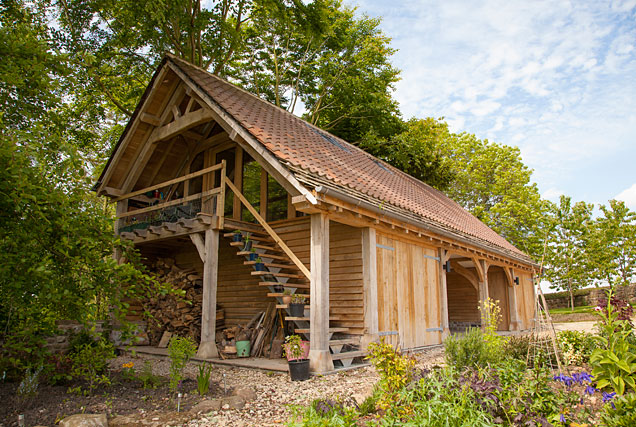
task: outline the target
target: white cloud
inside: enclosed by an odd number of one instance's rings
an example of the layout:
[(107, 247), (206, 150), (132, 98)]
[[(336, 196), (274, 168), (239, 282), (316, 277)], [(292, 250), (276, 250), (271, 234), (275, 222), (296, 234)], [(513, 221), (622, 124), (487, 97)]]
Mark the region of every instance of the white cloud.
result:
[(534, 178), (546, 193), (558, 188), (579, 200), (606, 200), (635, 181), (630, 168), (611, 167), (613, 157), (636, 158), (636, 53), (636, 28), (633, 24), (636, 0), (621, 1), (567, 2), (556, 0), (486, 0), (479, 2), (464, 0), (407, 0), (389, 3), (383, 0), (348, 0), (360, 6), (359, 11), (383, 18), (383, 30), (393, 39), (392, 46), (399, 49), (392, 62), (403, 71), (395, 93), (405, 117), (445, 117), (453, 130), (474, 133), (479, 137), (520, 147), (524, 161), (535, 171)]
[(620, 193), (615, 196), (614, 199), (624, 201), (628, 207), (632, 210), (636, 210), (636, 182), (632, 186), (624, 190)]
[(549, 188), (549, 189), (542, 193), (541, 196), (543, 198), (549, 200), (553, 202), (558, 202), (560, 197), (560, 196), (565, 194), (565, 192), (559, 189), (555, 188)]

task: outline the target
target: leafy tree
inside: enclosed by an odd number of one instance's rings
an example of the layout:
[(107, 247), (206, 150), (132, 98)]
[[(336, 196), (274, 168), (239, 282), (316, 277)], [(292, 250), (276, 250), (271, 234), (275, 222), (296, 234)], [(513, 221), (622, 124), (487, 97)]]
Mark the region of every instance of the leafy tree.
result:
[(448, 145), (454, 137), (450, 132), (445, 122), (431, 118), (425, 119), (412, 119), (404, 123), (405, 128), (403, 132), (398, 133), (388, 138), (384, 138), (373, 132), (369, 132), (358, 145), (364, 150), (418, 179), (427, 183), (432, 186), (442, 190), (446, 189), (454, 177), (453, 165), (442, 151), (442, 147)]
[(561, 196), (558, 205), (550, 203), (549, 217), (551, 225), (548, 235), (548, 240), (546, 248), (546, 271), (545, 276), (551, 283), (551, 288), (567, 290), (570, 296), (570, 306), (574, 311), (574, 290), (585, 287), (591, 283), (587, 247), (586, 243), (592, 222), (593, 205), (582, 202), (577, 203), (573, 205), (570, 197)]
[[(112, 212), (88, 190), (92, 183), (89, 151), (79, 145), (72, 126), (67, 123), (69, 107), (67, 55), (57, 50), (50, 30), (43, 26), (45, 11), (16, 1), (3, 3), (1, 11), (3, 60), (0, 66), (0, 82), (4, 82), (1, 94), (4, 114), (0, 116), (0, 337), (4, 342), (3, 353), (18, 348), (26, 354), (42, 354), (41, 350), (35, 351), (39, 343), (28, 331), (43, 333), (52, 332), (58, 319), (91, 321), (110, 313), (122, 320), (127, 310), (126, 299), (138, 297), (149, 292), (166, 292), (145, 271), (136, 252), (112, 234)], [(129, 262), (121, 265), (112, 256), (114, 248), (119, 248)]]
[(592, 231), (587, 243), (593, 275), (596, 280), (605, 281), (612, 287), (616, 285), (626, 285), (630, 283), (636, 273), (636, 213), (630, 210), (623, 201), (609, 200), (609, 206), (600, 205), (603, 215), (598, 217), (594, 223)]
[(541, 256), (547, 204), (540, 196), (537, 185), (531, 181), (532, 170), (523, 163), (518, 148), (478, 139), (472, 134), (462, 133), (448, 140), (448, 144), (441, 146), (442, 152), (452, 165), (454, 179), (447, 190), (447, 194), (487, 225), (500, 234), (518, 248), (532, 256)]

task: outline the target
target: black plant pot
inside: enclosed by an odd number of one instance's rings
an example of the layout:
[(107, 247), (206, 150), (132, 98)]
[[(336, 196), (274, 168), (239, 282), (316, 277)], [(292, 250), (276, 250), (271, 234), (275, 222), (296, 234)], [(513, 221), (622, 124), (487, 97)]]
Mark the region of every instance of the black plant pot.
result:
[(301, 360), (288, 361), (288, 365), (289, 369), (290, 377), (292, 381), (304, 381), (309, 379), (309, 359), (299, 359)]
[(290, 303), (289, 306), (290, 313), (291, 317), (304, 317), (304, 309), (305, 305), (303, 302), (302, 304), (296, 303)]
[(256, 261), (257, 257), (258, 259), (258, 254), (254, 252), (252, 252), (247, 256), (249, 257), (249, 261)]
[(243, 237), (241, 233), (234, 233), (233, 236), (233, 242), (241, 242), (243, 239)]
[(283, 293), (284, 291), (284, 286), (282, 285), (273, 285), (273, 288), (274, 292), (279, 293)]
[(244, 246), (243, 251), (250, 251), (252, 247), (252, 240), (247, 240), (249, 241), (245, 241), (245, 245)]
[(265, 268), (264, 263), (260, 262), (258, 262), (254, 264), (254, 269), (257, 271), (266, 271)]

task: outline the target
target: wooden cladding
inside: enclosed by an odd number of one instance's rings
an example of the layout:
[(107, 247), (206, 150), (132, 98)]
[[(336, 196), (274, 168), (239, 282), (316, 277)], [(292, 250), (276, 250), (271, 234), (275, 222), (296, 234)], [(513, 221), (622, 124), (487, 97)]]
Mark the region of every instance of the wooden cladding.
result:
[[(330, 316), (339, 319), (331, 321), (331, 327), (349, 327), (351, 334), (364, 334), (364, 316), (362, 270), (362, 234), (361, 229), (330, 221), (330, 242), (329, 255), (330, 277)], [(310, 265), (310, 221), (308, 216), (295, 219), (277, 222), (271, 226), (288, 246), (305, 265)]]
[(480, 313), (478, 309), (479, 299), (478, 290), (472, 285), (468, 279), (455, 271), (447, 272), (447, 287), (449, 319), (452, 322), (465, 322), (476, 323), (480, 322)]
[(383, 234), (377, 233), (377, 268), (379, 333), (397, 331), (400, 344), (403, 348), (412, 348), (441, 343), (441, 310), (439, 306), (440, 293), (437, 253), (435, 249), (395, 239)]

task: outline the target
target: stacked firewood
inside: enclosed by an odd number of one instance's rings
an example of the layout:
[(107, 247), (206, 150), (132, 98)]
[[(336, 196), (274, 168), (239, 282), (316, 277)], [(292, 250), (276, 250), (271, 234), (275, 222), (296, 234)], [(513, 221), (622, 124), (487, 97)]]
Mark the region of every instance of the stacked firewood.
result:
[[(203, 284), (201, 276), (193, 269), (185, 270), (177, 266), (172, 258), (159, 258), (155, 263), (153, 270), (158, 280), (170, 284), (173, 288), (186, 291), (184, 296), (169, 295), (157, 295), (144, 302), (144, 308), (151, 316), (148, 320), (148, 333), (151, 345), (157, 345), (165, 331), (170, 332), (174, 335), (191, 337), (197, 344), (200, 340)], [(217, 309), (217, 325), (223, 324), (223, 311)]]
[(219, 353), (222, 358), (230, 358), (237, 357), (236, 345), (236, 341), (250, 341), (250, 357), (260, 357), (281, 358), (284, 331), (281, 325), (280, 316), (277, 311), (274, 303), (270, 303), (266, 311), (257, 313), (246, 325), (239, 325), (217, 332), (216, 340)]

